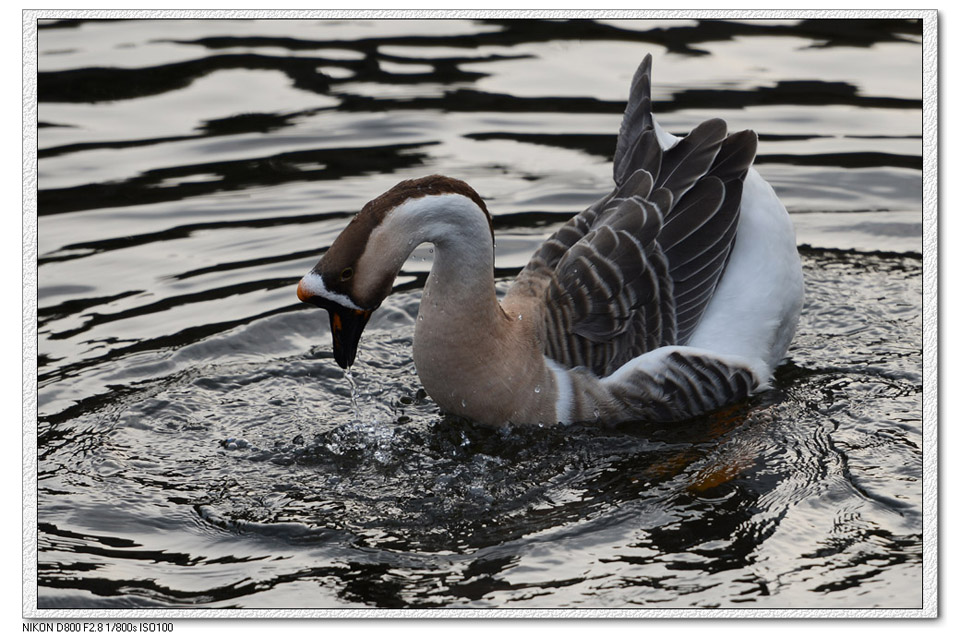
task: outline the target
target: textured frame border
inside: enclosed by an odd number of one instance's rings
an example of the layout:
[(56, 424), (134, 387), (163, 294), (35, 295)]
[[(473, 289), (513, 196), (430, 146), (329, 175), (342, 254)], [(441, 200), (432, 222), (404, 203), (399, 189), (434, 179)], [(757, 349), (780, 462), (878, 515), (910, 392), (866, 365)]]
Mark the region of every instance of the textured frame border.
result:
[[(22, 612), (24, 618), (164, 618), (177, 619), (266, 618), (396, 619), (459, 618), (469, 619), (572, 618), (933, 618), (939, 615), (938, 559), (939, 501), (938, 300), (938, 164), (939, 142), (938, 113), (938, 14), (936, 10), (622, 10), (599, 11), (557, 10), (326, 10), (25, 10), (22, 14), (23, 41), (22, 114), (22, 260), (23, 271), (22, 318), (22, 482), (22, 581)], [(37, 462), (37, 287), (37, 73), (38, 19), (80, 19), (78, 18), (259, 19), (521, 18), (690, 19), (916, 18), (922, 20), (922, 112), (923, 187), (922, 324), (923, 508), (922, 607), (918, 609), (716, 609), (668, 608), (636, 609), (359, 609), (268, 609), (230, 610), (177, 608), (113, 609), (37, 609), (37, 525), (38, 519)]]

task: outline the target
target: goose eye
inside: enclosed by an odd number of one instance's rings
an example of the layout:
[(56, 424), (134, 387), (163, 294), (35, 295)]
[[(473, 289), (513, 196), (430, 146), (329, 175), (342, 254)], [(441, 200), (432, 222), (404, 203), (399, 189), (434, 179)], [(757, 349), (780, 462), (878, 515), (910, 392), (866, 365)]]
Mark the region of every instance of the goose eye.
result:
[(352, 267), (346, 267), (341, 273), (340, 277), (340, 281), (346, 281), (352, 278), (354, 272)]

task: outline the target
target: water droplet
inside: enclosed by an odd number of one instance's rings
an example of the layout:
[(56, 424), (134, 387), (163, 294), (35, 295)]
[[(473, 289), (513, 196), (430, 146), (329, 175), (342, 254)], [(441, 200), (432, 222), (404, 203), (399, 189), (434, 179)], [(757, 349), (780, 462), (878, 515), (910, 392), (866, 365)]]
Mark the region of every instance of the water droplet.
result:
[(465, 399), (461, 399), (461, 406), (464, 408), (466, 408), (466, 403)]
[(518, 314), (518, 320), (522, 320), (522, 314)]
[(541, 392), (541, 388), (538, 384), (534, 389), (534, 392), (538, 394)]
[(595, 419), (599, 420), (600, 416), (600, 410), (595, 408), (593, 411), (594, 417)]

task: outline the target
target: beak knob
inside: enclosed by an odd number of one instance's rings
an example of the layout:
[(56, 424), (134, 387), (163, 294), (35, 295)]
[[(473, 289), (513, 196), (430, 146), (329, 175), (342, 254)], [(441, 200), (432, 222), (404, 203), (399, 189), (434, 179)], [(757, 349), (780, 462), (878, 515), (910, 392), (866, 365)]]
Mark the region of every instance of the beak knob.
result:
[(307, 302), (310, 298), (312, 296), (307, 289), (305, 283), (305, 279), (302, 278), (299, 282), (297, 288), (297, 293), (298, 299), (302, 302)]

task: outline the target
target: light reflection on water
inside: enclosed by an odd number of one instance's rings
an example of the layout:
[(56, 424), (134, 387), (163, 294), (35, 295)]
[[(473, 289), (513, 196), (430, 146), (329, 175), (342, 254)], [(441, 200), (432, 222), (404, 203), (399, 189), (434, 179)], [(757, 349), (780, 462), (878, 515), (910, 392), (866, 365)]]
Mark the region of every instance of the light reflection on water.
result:
[[(549, 33), (533, 23), (253, 21), (145, 22), (88, 23), (40, 30), (39, 135), (39, 602), (41, 607), (209, 606), (286, 607), (918, 607), (921, 551), (919, 37), (915, 25), (849, 23), (844, 40), (826, 23), (650, 23), (555, 25)], [(487, 429), (441, 414), (420, 387), (411, 358), (413, 323), (430, 253), (417, 251), (364, 335), (356, 369), (357, 407), (341, 370), (332, 362), (325, 316), (294, 302), (294, 285), (360, 206), (401, 179), (439, 171), (466, 179), (486, 198), (495, 218), (499, 291), (553, 228), (608, 191), (611, 152), (630, 75), (646, 51), (654, 53), (654, 106), (669, 131), (718, 115), (761, 134), (758, 168), (777, 188), (794, 217), (804, 262), (808, 298), (796, 341), (771, 391), (735, 408), (679, 425)], [(77, 80), (76, 68), (157, 66), (140, 87), (104, 70)], [(342, 71), (316, 77), (295, 66), (303, 60)]]

